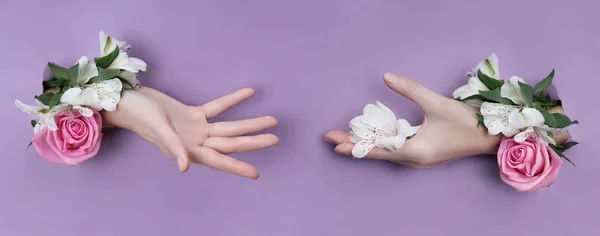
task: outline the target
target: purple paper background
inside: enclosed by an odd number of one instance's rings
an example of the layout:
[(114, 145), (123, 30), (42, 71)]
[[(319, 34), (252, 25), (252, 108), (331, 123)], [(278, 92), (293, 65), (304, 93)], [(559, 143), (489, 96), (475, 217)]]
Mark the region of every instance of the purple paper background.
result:
[[(392, 235), (600, 235), (600, 206), (598, 140), (594, 132), (600, 131), (597, 96), (600, 43), (600, 4), (596, 1), (385, 1), (381, 0), (349, 1), (217, 1), (115, 1), (33, 1), (1, 0), (0, 5), (0, 64), (2, 123), (0, 175), (0, 235)], [(132, 54), (147, 61), (153, 73), (141, 75), (142, 81), (190, 104), (200, 104), (243, 87), (254, 87), (258, 93), (253, 99), (223, 115), (220, 119), (239, 119), (268, 115), (276, 115), (281, 125), (272, 131), (282, 139), (279, 147), (235, 156), (256, 166), (262, 175), (258, 181), (252, 181), (194, 165), (188, 174), (179, 174), (174, 163), (167, 161), (156, 148), (127, 131), (118, 131), (106, 136), (101, 154), (77, 168), (45, 163), (33, 149), (24, 150), (32, 134), (27, 117), (12, 105), (15, 97), (31, 103), (33, 95), (39, 93), (41, 76), (46, 61), (73, 64), (80, 55), (92, 57), (98, 54), (98, 33), (101, 29), (133, 45)], [(334, 154), (331, 146), (324, 142), (323, 134), (331, 129), (346, 129), (348, 121), (360, 112), (363, 106), (378, 99), (414, 123), (421, 122), (421, 111), (416, 106), (385, 87), (380, 76), (387, 70), (415, 79), (435, 91), (446, 95), (465, 82), (464, 72), (493, 52), (499, 54), (502, 77), (518, 74), (531, 83), (539, 82), (553, 67), (557, 70), (555, 81), (569, 116), (579, 119), (583, 125), (572, 128), (572, 135), (582, 144), (567, 154), (578, 166), (564, 165), (555, 186), (533, 193), (517, 193), (499, 180), (494, 157), (486, 156), (468, 158), (428, 170), (416, 170), (381, 162), (352, 159)]]

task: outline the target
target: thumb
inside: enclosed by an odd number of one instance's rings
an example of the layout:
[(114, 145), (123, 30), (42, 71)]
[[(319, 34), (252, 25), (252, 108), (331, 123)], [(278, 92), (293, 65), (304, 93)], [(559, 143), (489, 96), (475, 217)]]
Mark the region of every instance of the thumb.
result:
[(184, 173), (189, 169), (190, 161), (188, 152), (186, 147), (184, 143), (176, 132), (172, 128), (170, 125), (161, 125), (159, 129), (156, 130), (157, 134), (157, 140), (156, 144), (163, 153), (165, 155), (170, 159), (176, 159), (180, 172)]
[(422, 109), (426, 110), (431, 107), (439, 103), (440, 99), (442, 96), (424, 87), (420, 84), (415, 81), (402, 77), (401, 77), (389, 72), (384, 74), (384, 80), (387, 86), (391, 89), (403, 96), (419, 105)]

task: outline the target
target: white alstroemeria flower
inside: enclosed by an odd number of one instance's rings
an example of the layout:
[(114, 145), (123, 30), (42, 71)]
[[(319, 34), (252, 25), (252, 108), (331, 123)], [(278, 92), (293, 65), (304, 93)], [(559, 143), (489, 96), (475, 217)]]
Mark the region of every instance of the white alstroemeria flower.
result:
[[(491, 54), (488, 58), (482, 61), (473, 69), (471, 73), (468, 73), (469, 79), (467, 84), (456, 89), (453, 93), (453, 98), (464, 99), (479, 94), (479, 91), (490, 91), (481, 81), (477, 76), (477, 71), (481, 70), (482, 73), (492, 78), (499, 80), (500, 78), (499, 73), (499, 69), (498, 58), (495, 54)], [(476, 102), (470, 105), (473, 105), (479, 108), (480, 102)]]
[(556, 145), (556, 143), (554, 139), (547, 134), (550, 132), (561, 132), (565, 130), (563, 129), (558, 129), (552, 128), (544, 124), (533, 126), (532, 126), (519, 133), (514, 136), (515, 141), (520, 143), (525, 141), (529, 137), (535, 137), (542, 142), (547, 145), (547, 144), (551, 144)]
[(473, 69), (472, 68), (471, 75), (475, 77), (480, 69), (482, 73), (494, 79), (500, 80), (499, 67), (499, 61), (497, 55), (493, 52), (488, 58), (482, 61)]
[(83, 57), (78, 60), (79, 66), (77, 84), (75, 87), (71, 88), (64, 93), (61, 98), (61, 102), (73, 105), (85, 105), (90, 106), (99, 111), (103, 109), (110, 111), (116, 110), (116, 106), (120, 99), (120, 93), (122, 89), (122, 82), (117, 78), (103, 81), (98, 83), (86, 84), (90, 79), (98, 75), (97, 67), (89, 61), (86, 57)]
[(116, 49), (117, 45), (120, 48), (119, 53), (117, 57), (111, 64), (107, 69), (116, 69), (129, 71), (134, 73), (138, 73), (140, 71), (146, 71), (147, 67), (146, 63), (140, 59), (128, 56), (127, 50), (131, 47), (125, 43), (105, 34), (104, 32), (100, 32), (100, 40), (101, 56), (105, 56), (109, 54)]
[(480, 112), (484, 120), (484, 124), (487, 128), (490, 135), (496, 135), (501, 133), (505, 136), (510, 137), (520, 132), (518, 131), (523, 128), (535, 126), (540, 126), (545, 122), (543, 115), (538, 110), (531, 108), (524, 108), (520, 109), (518, 106), (501, 104), (502, 103), (495, 103), (483, 102)]
[(122, 71), (118, 74), (118, 78), (119, 77), (127, 81), (131, 86), (135, 87), (139, 82), (137, 79), (136, 74), (132, 72), (128, 71)]
[(508, 81), (508, 82), (501, 86), (501, 96), (505, 98), (509, 99), (515, 103), (516, 104), (524, 104), (524, 100), (521, 92), (521, 88), (519, 84), (519, 82), (524, 83), (526, 82), (521, 78), (517, 76), (512, 76)]
[(392, 150), (400, 149), (404, 144), (407, 138), (413, 136), (421, 126), (411, 126), (406, 120), (402, 119), (397, 120), (395, 114), (387, 107), (378, 101), (374, 104), (369, 104), (364, 107), (363, 111), (363, 115), (356, 117), (350, 121), (351, 135), (350, 140), (356, 144), (352, 151), (352, 155), (357, 158), (361, 158), (367, 155), (375, 146)]
[(32, 106), (25, 104), (18, 99), (15, 101), (15, 105), (22, 111), (28, 114), (37, 121), (37, 122), (34, 128), (34, 134), (47, 127), (52, 131), (56, 131), (58, 128), (55, 121), (54, 116), (68, 108), (75, 110), (79, 112), (84, 116), (89, 117), (93, 116), (93, 112), (90, 108), (83, 107), (76, 105), (61, 104), (56, 106), (51, 109), (47, 106), (43, 104), (38, 100), (36, 100), (37, 104), (37, 107)]

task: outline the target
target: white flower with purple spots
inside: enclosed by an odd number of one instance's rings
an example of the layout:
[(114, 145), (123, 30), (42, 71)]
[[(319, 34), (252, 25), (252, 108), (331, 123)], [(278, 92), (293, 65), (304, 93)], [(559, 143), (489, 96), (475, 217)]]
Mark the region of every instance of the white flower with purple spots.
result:
[(97, 83), (87, 84), (90, 79), (98, 75), (98, 71), (96, 65), (90, 63), (86, 57), (83, 57), (78, 60), (79, 66), (77, 84), (76, 86), (65, 91), (60, 100), (63, 103), (74, 105), (90, 106), (99, 111), (103, 109), (110, 111), (115, 111), (117, 105), (120, 100), (121, 91), (123, 88), (122, 83), (118, 78), (102, 81)]
[(413, 136), (419, 130), (420, 126), (410, 126), (407, 120), (401, 119), (397, 120), (395, 114), (387, 107), (378, 101), (374, 104), (369, 104), (364, 107), (362, 115), (356, 117), (350, 121), (351, 135), (350, 139), (355, 145), (352, 151), (352, 155), (357, 158), (362, 158), (368, 154), (374, 147), (386, 148), (393, 151), (402, 147), (407, 139)]
[[(117, 40), (115, 38), (105, 34), (104, 32), (100, 32), (100, 36), (101, 57), (105, 56), (109, 54), (116, 49), (117, 45), (120, 48), (119, 53), (115, 60), (105, 69), (114, 69), (128, 71), (133, 73), (137, 73), (140, 71), (146, 71), (147, 67), (146, 63), (140, 59), (133, 57), (129, 57), (127, 53), (130, 47), (125, 42)], [(135, 76), (133, 80), (129, 82), (135, 81)], [(134, 86), (136, 84), (131, 84)]]

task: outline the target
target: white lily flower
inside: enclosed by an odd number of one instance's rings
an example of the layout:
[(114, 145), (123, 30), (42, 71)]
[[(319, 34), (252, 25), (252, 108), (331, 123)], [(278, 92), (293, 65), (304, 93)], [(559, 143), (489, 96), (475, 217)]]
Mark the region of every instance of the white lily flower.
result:
[(474, 76), (468, 79), (468, 83), (467, 84), (460, 87), (453, 92), (453, 96), (454, 98), (463, 99), (479, 94), (479, 91), (489, 91), (489, 89), (482, 83), (478, 77)]
[(47, 106), (43, 104), (38, 100), (36, 100), (37, 104), (37, 107), (32, 106), (25, 104), (18, 99), (15, 101), (15, 105), (22, 111), (28, 114), (37, 121), (37, 122), (34, 128), (34, 134), (47, 127), (52, 131), (56, 131), (58, 128), (55, 121), (54, 116), (59, 113), (68, 108), (70, 108), (79, 112), (84, 116), (89, 117), (93, 116), (93, 111), (88, 108), (76, 105), (61, 104), (56, 106), (51, 109)]
[(132, 72), (128, 71), (122, 71), (118, 74), (118, 78), (119, 77), (123, 79), (128, 82), (131, 86), (135, 87), (139, 82), (137, 79), (136, 74)]
[(520, 132), (520, 129), (528, 127), (541, 125), (545, 122), (543, 115), (538, 110), (531, 108), (524, 108), (520, 109), (518, 106), (495, 103), (483, 102), (480, 112), (484, 120), (484, 124), (487, 128), (490, 135), (496, 135), (501, 133), (505, 136), (510, 137)]
[(501, 86), (501, 96), (505, 98), (509, 99), (515, 103), (516, 104), (524, 104), (524, 100), (522, 95), (521, 90), (519, 83), (519, 82), (524, 83), (526, 82), (521, 78), (517, 76), (512, 76), (508, 81), (508, 82)]
[(481, 72), (491, 78), (495, 79), (500, 80), (499, 67), (499, 61), (497, 55), (493, 52), (488, 58), (482, 61), (471, 71), (473, 73), (470, 75), (476, 76), (478, 71), (481, 70)]
[[(464, 99), (479, 94), (479, 91), (490, 91), (481, 81), (477, 76), (477, 71), (481, 70), (482, 73), (490, 77), (498, 80), (500, 79), (499, 70), (498, 58), (496, 54), (491, 54), (488, 58), (482, 61), (473, 69), (471, 73), (468, 73), (469, 79), (467, 84), (460, 87), (453, 92), (453, 98)], [(481, 102), (476, 102), (469, 104), (478, 108), (482, 102), (480, 99)]]
[(401, 148), (404, 144), (407, 138), (416, 134), (420, 126), (411, 126), (406, 120), (402, 119), (396, 120), (396, 115), (387, 107), (378, 101), (374, 104), (369, 104), (364, 107), (363, 111), (363, 115), (356, 117), (350, 121), (350, 126), (352, 135), (349, 139), (356, 144), (352, 151), (352, 155), (357, 158), (361, 158), (365, 156), (375, 147), (386, 148), (390, 150), (395, 150)]
[(515, 141), (520, 143), (525, 141), (527, 138), (531, 137), (535, 137), (546, 145), (550, 143), (551, 144), (556, 145), (556, 143), (554, 139), (547, 134), (550, 132), (559, 132), (563, 131), (561, 129), (557, 129), (551, 128), (544, 124), (528, 127), (523, 131), (515, 135), (514, 138)]
[(86, 84), (90, 79), (98, 75), (97, 67), (89, 61), (86, 57), (83, 57), (78, 60), (79, 68), (77, 82), (76, 86), (65, 91), (61, 98), (61, 102), (73, 105), (85, 105), (90, 106), (99, 111), (103, 109), (110, 111), (116, 110), (116, 106), (120, 99), (120, 93), (122, 89), (122, 82), (117, 78), (103, 81), (98, 83)]
[(140, 59), (128, 56), (127, 50), (131, 47), (125, 43), (105, 34), (104, 32), (100, 32), (100, 40), (101, 56), (105, 56), (109, 54), (116, 49), (117, 45), (120, 49), (117, 57), (111, 64), (107, 69), (114, 69), (130, 71), (130, 72), (137, 73), (140, 71), (146, 71), (147, 67), (146, 63)]

